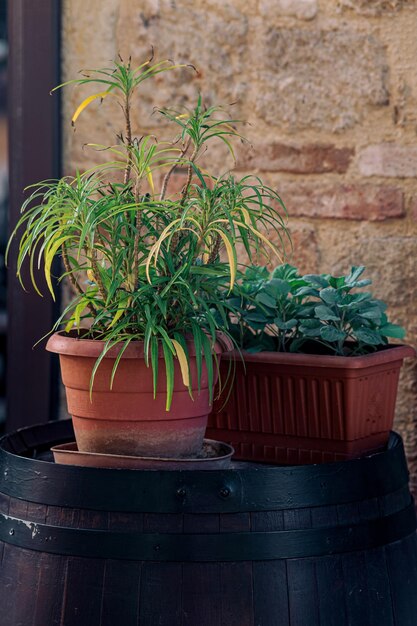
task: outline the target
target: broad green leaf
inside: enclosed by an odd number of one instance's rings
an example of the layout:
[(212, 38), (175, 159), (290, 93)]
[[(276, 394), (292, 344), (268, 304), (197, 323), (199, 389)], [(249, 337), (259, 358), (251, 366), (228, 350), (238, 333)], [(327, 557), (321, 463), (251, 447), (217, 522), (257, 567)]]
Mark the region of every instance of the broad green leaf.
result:
[(293, 293), (294, 297), (307, 296), (313, 296), (318, 297), (319, 295), (319, 290), (312, 287), (307, 286), (303, 286), (298, 289)]
[(320, 321), (316, 319), (311, 319), (305, 318), (307, 319), (300, 319), (301, 325), (302, 323), (303, 328), (321, 328), (322, 325)]
[(288, 282), (284, 280), (277, 278), (273, 278), (266, 284), (265, 288), (268, 293), (274, 294), (282, 296), (286, 296), (291, 292), (291, 288)]
[(356, 282), (358, 278), (362, 275), (365, 270), (365, 266), (353, 266), (350, 273), (346, 278), (346, 283), (347, 285), (351, 285)]
[(326, 279), (323, 275), (313, 274), (308, 274), (303, 276), (303, 279), (308, 283), (319, 287), (324, 288), (329, 286), (329, 282), (327, 278)]
[(388, 323), (379, 328), (379, 332), (384, 336), (393, 338), (402, 339), (405, 337), (406, 332), (404, 328), (398, 325), (390, 323)]
[(321, 320), (328, 321), (332, 320), (333, 321), (339, 321), (340, 318), (328, 307), (323, 305), (320, 305), (314, 308), (317, 317)]
[(347, 337), (346, 333), (337, 329), (334, 327), (326, 325), (321, 328), (320, 332), (320, 336), (321, 336), (323, 340), (331, 342), (342, 341)]
[(332, 304), (339, 303), (341, 299), (341, 296), (337, 289), (330, 287), (329, 287), (321, 290), (320, 289), (319, 295), (322, 300), (327, 304)]
[(373, 306), (368, 308), (359, 310), (359, 315), (364, 318), (377, 321), (381, 320), (382, 312), (378, 306)]
[(355, 284), (355, 288), (360, 288), (372, 284), (372, 280), (370, 279), (364, 279), (359, 281), (358, 280)]
[(275, 318), (274, 322), (279, 329), (282, 330), (291, 330), (291, 329), (296, 327), (298, 323), (298, 320), (293, 318), (286, 321), (284, 321), (279, 318)]
[(268, 319), (264, 314), (255, 312), (250, 312), (252, 313), (248, 313), (245, 317), (246, 320), (251, 323), (254, 322), (264, 324), (268, 323)]
[(275, 308), (276, 304), (276, 300), (270, 295), (268, 293), (262, 292), (256, 296), (257, 303), (258, 302), (261, 304), (270, 308)]
[(380, 333), (376, 331), (369, 328), (361, 327), (363, 328), (356, 329), (354, 333), (356, 337), (359, 341), (369, 345), (379, 345), (384, 343), (382, 340)]
[(322, 326), (316, 327), (308, 327), (303, 325), (299, 325), (299, 330), (301, 334), (307, 337), (319, 337), (320, 335), (321, 330)]

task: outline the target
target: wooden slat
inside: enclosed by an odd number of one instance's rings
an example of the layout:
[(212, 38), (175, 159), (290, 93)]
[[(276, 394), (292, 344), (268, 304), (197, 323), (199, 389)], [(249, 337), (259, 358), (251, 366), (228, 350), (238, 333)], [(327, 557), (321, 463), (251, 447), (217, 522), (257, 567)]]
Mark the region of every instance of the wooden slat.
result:
[(315, 571), (317, 584), (319, 619), (320, 626), (344, 626), (348, 624), (345, 603), (345, 599), (344, 582), (342, 564), (342, 558), (337, 555), (324, 557), (315, 560)]
[(379, 549), (369, 551), (365, 553), (366, 573), (368, 595), (369, 615), (369, 626), (395, 626), (389, 578), (387, 568), (384, 548), (377, 548)]
[(315, 564), (313, 559), (295, 559), (287, 561), (288, 590), (290, 619), (289, 623), (293, 626), (319, 626), (318, 597)]
[[(285, 559), (276, 561), (258, 561), (253, 563), (254, 623), (263, 626), (276, 626), (278, 615), (280, 625), (285, 626), (289, 625), (289, 615), (287, 570)], [(255, 532), (283, 530), (284, 526), (284, 518), (282, 510), (277, 512), (251, 513), (251, 529)]]
[[(215, 563), (183, 563), (182, 568), (182, 617), (181, 626), (221, 626), (221, 598), (220, 575), (220, 565)], [(221, 516), (214, 514), (184, 514), (183, 519), (183, 532), (191, 534), (210, 533), (219, 533)]]
[(62, 626), (79, 626), (83, 624), (90, 626), (101, 626), (101, 620), (103, 596), (102, 595), (103, 589), (104, 571), (105, 561), (101, 559), (94, 560), (76, 557), (72, 557), (67, 560), (68, 568), (65, 582), (64, 595), (64, 600), (62, 614)]
[[(287, 573), (288, 589), (289, 611), (290, 616), (289, 623), (293, 626), (303, 626), (307, 624), (310, 626), (319, 626), (318, 597), (315, 563), (314, 559), (293, 559), (287, 561)], [(312, 518), (310, 509), (301, 509), (293, 511), (290, 509), (284, 512), (284, 529), (289, 530), (301, 528), (312, 528)]]
[(142, 565), (142, 570), (140, 590), (139, 624), (143, 624), (147, 626), (173, 626), (181, 623), (182, 605), (182, 568), (181, 564), (171, 563), (157, 563), (147, 562)]
[(359, 552), (357, 553), (351, 553), (343, 555), (342, 559), (342, 563), (344, 583), (344, 589), (346, 610), (349, 624), (370, 624), (370, 620), (368, 598), (368, 594), (365, 557), (363, 553)]
[(417, 622), (417, 599), (416, 586), (415, 582), (417, 578), (417, 545), (414, 535), (402, 541), (393, 543), (385, 548), (394, 615), (394, 622), (396, 626), (414, 626)]
[(221, 621), (221, 594), (220, 565), (208, 563), (184, 563), (183, 568), (182, 619), (181, 626), (222, 626), (227, 623)]
[(253, 594), (253, 581), (252, 562), (241, 562), (237, 563), (223, 563), (221, 566), (221, 622), (222, 626), (253, 626), (254, 621)]
[[(220, 569), (221, 591), (221, 622), (222, 626), (251, 626), (254, 622), (253, 571), (252, 562), (242, 562), (238, 563), (222, 563)], [(251, 522), (250, 515), (246, 513), (234, 513), (222, 515), (220, 519), (220, 532), (246, 532), (251, 530)]]
[(102, 595), (101, 626), (138, 626), (139, 620), (140, 590), (141, 568), (141, 563), (112, 560), (107, 560), (105, 568)]
[(61, 617), (63, 613), (64, 593), (66, 578), (66, 570), (67, 558), (59, 555), (47, 554), (45, 553), (40, 555), (40, 574), (33, 619), (33, 625), (30, 621), (31, 626), (61, 626)]
[[(14, 626), (27, 623), (32, 617), (35, 607), (39, 581), (41, 553), (25, 550), (6, 544), (4, 550), (0, 579), (0, 614), (5, 626)], [(15, 517), (27, 519), (28, 502), (11, 499), (9, 506), (9, 514)], [(20, 589), (20, 601), (16, 601), (14, 590)]]

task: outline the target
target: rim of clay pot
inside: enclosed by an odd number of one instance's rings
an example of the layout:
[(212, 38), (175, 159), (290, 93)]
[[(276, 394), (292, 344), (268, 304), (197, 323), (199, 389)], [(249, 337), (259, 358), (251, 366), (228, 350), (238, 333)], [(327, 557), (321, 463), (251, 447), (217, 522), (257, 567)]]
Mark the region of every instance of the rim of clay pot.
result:
[[(73, 334), (68, 334), (64, 331), (58, 331), (51, 336), (46, 345), (46, 350), (50, 352), (71, 356), (81, 356), (95, 358), (99, 358), (107, 341), (96, 339), (86, 339)], [(144, 359), (144, 341), (131, 341), (121, 357), (124, 359)], [(233, 349), (233, 345), (229, 337), (222, 332), (218, 332), (215, 347), (215, 352), (217, 355), (229, 352)], [(112, 347), (106, 354), (104, 358), (116, 358), (123, 343), (121, 343)], [(187, 345), (190, 356), (195, 356), (196, 353), (194, 341), (187, 341)], [(161, 346), (159, 349), (159, 357), (163, 358), (163, 351)], [(77, 331), (70, 331), (73, 333)]]
[(209, 445), (213, 448), (217, 449), (221, 454), (213, 457), (199, 458), (169, 458), (145, 456), (133, 456), (114, 454), (107, 454), (91, 452), (79, 452), (76, 442), (72, 442), (61, 444), (51, 447), (55, 462), (61, 464), (107, 468), (132, 469), (168, 469), (172, 468), (179, 469), (206, 469), (213, 467), (214, 469), (229, 463), (235, 451), (231, 445), (224, 442), (208, 439), (204, 439), (204, 444)]
[(233, 350), (225, 355), (226, 360), (233, 360), (247, 362), (254, 362), (272, 364), (295, 365), (310, 365), (316, 367), (330, 367), (350, 369), (357, 369), (402, 360), (409, 357), (416, 357), (416, 351), (412, 346), (404, 344), (388, 344), (388, 346), (376, 352), (364, 355), (352, 356), (321, 355), (317, 354), (273, 352), (267, 351), (255, 353)]

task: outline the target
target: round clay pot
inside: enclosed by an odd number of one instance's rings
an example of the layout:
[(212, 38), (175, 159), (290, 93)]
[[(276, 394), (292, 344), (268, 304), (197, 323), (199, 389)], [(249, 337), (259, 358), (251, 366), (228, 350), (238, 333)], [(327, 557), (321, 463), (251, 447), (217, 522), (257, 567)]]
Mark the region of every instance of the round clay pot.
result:
[[(116, 345), (104, 357), (96, 372), (92, 393), (90, 396), (90, 380), (94, 366), (106, 342), (98, 340), (78, 338), (62, 331), (52, 335), (47, 344), (46, 350), (59, 354), (62, 378), (66, 391), (68, 410), (72, 417), (76, 439), (79, 451), (140, 456), (177, 457), (196, 454), (201, 449), (210, 409), (207, 371), (203, 361), (201, 384), (199, 393), (197, 382), (197, 372), (194, 342), (189, 343), (190, 367), (193, 399), (183, 383), (179, 363), (174, 359), (175, 368), (173, 397), (170, 411), (166, 411), (166, 388), (165, 365), (161, 349), (158, 372), (157, 394), (154, 400), (152, 368), (145, 365), (143, 342), (131, 342), (125, 351), (118, 365), (112, 388), (110, 389), (111, 373), (120, 348)], [(224, 348), (218, 341), (215, 350), (218, 360)]]

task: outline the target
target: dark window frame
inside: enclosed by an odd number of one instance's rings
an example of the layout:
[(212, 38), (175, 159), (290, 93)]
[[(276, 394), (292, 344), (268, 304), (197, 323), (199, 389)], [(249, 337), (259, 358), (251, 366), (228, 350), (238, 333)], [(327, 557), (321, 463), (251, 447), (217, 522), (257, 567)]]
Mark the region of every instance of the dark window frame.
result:
[[(31, 183), (61, 176), (60, 111), (59, 94), (50, 95), (50, 89), (60, 82), (60, 0), (8, 0), (8, 38), (9, 44), (8, 77), (9, 171), (10, 186), (9, 203), (9, 233), (13, 229), (20, 215), (20, 207), (24, 196), (23, 189)], [(46, 352), (43, 344), (33, 348), (34, 344), (50, 330), (56, 318), (58, 303), (53, 303), (44, 288), (44, 298), (39, 298), (27, 280), (27, 292), (23, 291), (15, 276), (17, 244), (12, 247), (9, 263), (7, 303), (8, 319), (7, 358), (7, 412), (6, 427), (8, 431), (57, 418), (59, 405), (58, 390), (58, 365), (55, 357)]]

